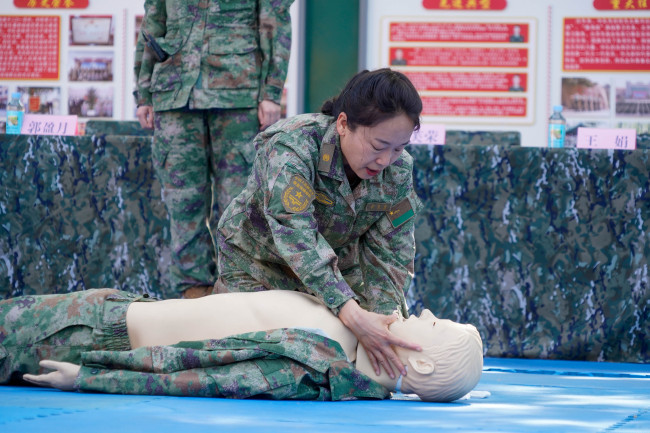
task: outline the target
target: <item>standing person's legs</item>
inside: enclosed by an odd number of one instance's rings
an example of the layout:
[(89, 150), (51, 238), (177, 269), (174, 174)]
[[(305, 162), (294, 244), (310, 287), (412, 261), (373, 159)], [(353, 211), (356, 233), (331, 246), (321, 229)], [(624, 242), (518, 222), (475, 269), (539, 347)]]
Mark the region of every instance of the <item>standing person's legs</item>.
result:
[[(243, 190), (252, 168), (256, 152), (253, 141), (259, 129), (257, 108), (229, 109), (209, 110), (208, 123), (210, 127), (211, 161), (211, 175), (213, 180), (212, 197), (212, 211), (209, 225), (212, 232), (216, 229), (220, 216), (232, 200)], [(216, 249), (216, 240), (213, 241)]]
[(172, 262), (170, 268), (170, 279), (172, 290), (180, 295), (186, 290), (194, 286), (213, 286), (215, 279), (215, 251), (207, 224), (212, 200), (211, 181), (209, 177), (207, 140), (209, 135), (206, 120), (206, 110), (173, 110), (155, 113), (155, 132), (153, 150), (153, 160), (157, 175), (163, 188), (163, 197), (169, 214), (171, 237)]

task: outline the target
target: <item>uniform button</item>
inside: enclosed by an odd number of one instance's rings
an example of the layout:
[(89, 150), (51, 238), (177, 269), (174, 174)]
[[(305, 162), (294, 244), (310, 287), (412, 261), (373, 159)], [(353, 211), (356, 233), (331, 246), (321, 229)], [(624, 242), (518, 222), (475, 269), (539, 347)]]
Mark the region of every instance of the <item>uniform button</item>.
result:
[(330, 297), (329, 299), (328, 297), (328, 302), (331, 304), (333, 304), (335, 300), (334, 297)]
[(146, 294), (143, 294), (143, 298), (149, 298), (149, 294), (148, 293), (144, 293)]

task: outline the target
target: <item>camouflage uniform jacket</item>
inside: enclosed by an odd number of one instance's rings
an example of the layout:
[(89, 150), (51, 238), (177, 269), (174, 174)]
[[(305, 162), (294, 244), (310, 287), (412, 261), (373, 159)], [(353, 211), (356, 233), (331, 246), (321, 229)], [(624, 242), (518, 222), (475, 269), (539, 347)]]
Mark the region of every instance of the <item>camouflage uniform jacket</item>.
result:
[(260, 101), (267, 99), (279, 104), (288, 66), (291, 40), (291, 28), (289, 8), (293, 0), (146, 0), (142, 29), (150, 33), (158, 44), (170, 57), (163, 62), (158, 62), (152, 51), (146, 48), (141, 33), (138, 37), (134, 67), (139, 105), (152, 105), (156, 111), (182, 108), (187, 105), (195, 109), (256, 107)]
[(283, 289), (303, 291), (317, 297), (336, 314), (348, 299), (355, 299), (367, 310), (387, 315), (397, 310), (408, 316), (404, 294), (412, 280), (415, 249), (413, 216), (423, 206), (414, 191), (411, 156), (406, 152), (393, 164), (371, 179), (363, 180), (352, 190), (345, 174), (341, 148), (334, 118), (321, 114), (305, 114), (279, 122), (257, 136), (255, 142), (258, 150), (252, 173), (245, 188), (224, 212), (219, 224), (219, 255), (226, 255), (235, 265), (269, 289)]
[(325, 337), (300, 329), (280, 329), (276, 330), (249, 333), (218, 340), (185, 342), (170, 346), (144, 347), (129, 351), (91, 351), (82, 354), (82, 367), (75, 383), (77, 390), (126, 394), (238, 398), (260, 398), (306, 400), (352, 400), (362, 398), (384, 399), (390, 395), (389, 390), (355, 369), (353, 364), (347, 361), (345, 354), (338, 343)]

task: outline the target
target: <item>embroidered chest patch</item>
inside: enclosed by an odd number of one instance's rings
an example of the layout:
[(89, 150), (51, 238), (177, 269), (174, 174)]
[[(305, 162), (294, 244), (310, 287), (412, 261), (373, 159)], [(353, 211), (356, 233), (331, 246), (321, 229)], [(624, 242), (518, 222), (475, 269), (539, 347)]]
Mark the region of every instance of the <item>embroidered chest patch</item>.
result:
[(386, 213), (394, 228), (398, 227), (415, 215), (414, 211), (407, 197), (395, 205)]
[(315, 192), (311, 185), (302, 177), (298, 175), (294, 175), (291, 179), (290, 183), (284, 188), (282, 195), (282, 202), (286, 211), (292, 213), (297, 213), (305, 211), (315, 197)]
[(385, 212), (390, 211), (391, 205), (390, 203), (367, 203), (365, 209), (365, 211), (370, 212)]
[(333, 206), (335, 203), (333, 199), (328, 196), (325, 192), (321, 191), (316, 191), (315, 194), (315, 200), (320, 203), (327, 206)]

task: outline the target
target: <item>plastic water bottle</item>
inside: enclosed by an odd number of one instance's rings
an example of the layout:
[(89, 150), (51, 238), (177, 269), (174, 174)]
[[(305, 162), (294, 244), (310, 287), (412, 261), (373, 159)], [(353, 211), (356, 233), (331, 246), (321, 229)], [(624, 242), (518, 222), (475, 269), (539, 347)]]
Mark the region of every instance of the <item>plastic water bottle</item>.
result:
[(553, 105), (553, 113), (549, 119), (549, 124), (548, 147), (555, 148), (563, 148), (565, 139), (566, 127), (566, 120), (562, 115), (563, 105)]
[(21, 94), (18, 92), (13, 92), (11, 95), (11, 99), (7, 105), (6, 114), (7, 114), (6, 125), (6, 134), (20, 134), (22, 127), (24, 115), (24, 107), (20, 101)]

